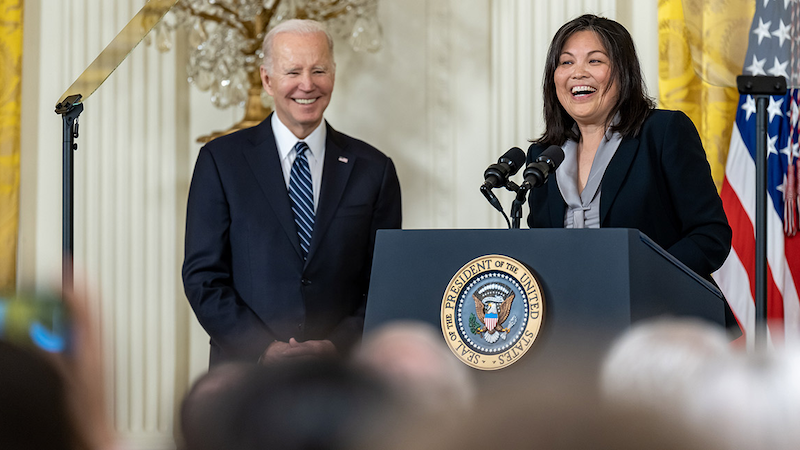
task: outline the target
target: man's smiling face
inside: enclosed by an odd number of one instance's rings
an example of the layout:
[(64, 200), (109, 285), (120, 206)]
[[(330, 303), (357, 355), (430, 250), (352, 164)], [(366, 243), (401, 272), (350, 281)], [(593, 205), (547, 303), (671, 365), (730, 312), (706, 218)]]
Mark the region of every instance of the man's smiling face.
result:
[(261, 77), (264, 88), (274, 99), (275, 111), (281, 121), (300, 139), (307, 137), (321, 122), (323, 114), (329, 103), (333, 89), (335, 76), (335, 67), (325, 34), (321, 32), (312, 34), (298, 34), (286, 32), (277, 34), (274, 38), (272, 46), (272, 68), (261, 66)]

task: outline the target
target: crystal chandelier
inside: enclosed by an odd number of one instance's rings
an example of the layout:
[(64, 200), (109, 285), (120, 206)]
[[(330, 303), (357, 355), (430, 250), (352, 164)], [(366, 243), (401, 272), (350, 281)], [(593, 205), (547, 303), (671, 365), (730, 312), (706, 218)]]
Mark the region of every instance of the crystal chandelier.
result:
[(172, 33), (179, 27), (189, 30), (188, 40), (190, 51), (187, 67), (188, 81), (202, 91), (210, 91), (212, 105), (222, 109), (234, 106), (245, 106), (245, 118), (230, 129), (197, 139), (204, 142), (236, 130), (256, 125), (270, 113), (272, 100), (262, 89), (259, 70), (263, 57), (261, 45), (268, 30), (282, 21), (295, 18), (316, 20), (325, 23), (331, 35), (346, 38), (353, 50), (375, 52), (381, 47), (381, 29), (377, 19), (377, 0), (179, 0), (168, 17), (154, 29), (156, 47), (163, 52), (172, 49)]

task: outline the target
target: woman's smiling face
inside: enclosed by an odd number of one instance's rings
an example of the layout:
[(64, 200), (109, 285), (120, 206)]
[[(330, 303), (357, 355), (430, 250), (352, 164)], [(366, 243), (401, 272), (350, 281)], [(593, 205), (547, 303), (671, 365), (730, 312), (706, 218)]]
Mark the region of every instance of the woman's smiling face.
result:
[(606, 126), (609, 113), (614, 107), (618, 99), (618, 83), (611, 79), (611, 61), (607, 51), (600, 40), (594, 32), (585, 30), (577, 32), (567, 39), (562, 49), (554, 76), (556, 91), (560, 104), (575, 121), (581, 126), (587, 125)]

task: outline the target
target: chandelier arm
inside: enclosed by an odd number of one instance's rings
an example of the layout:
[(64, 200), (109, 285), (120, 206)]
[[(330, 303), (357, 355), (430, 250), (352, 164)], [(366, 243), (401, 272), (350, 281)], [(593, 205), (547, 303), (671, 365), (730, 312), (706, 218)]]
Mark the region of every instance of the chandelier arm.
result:
[[(201, 19), (211, 21), (220, 24), (224, 24), (238, 30), (243, 34), (247, 31), (242, 23), (238, 22), (239, 21), (229, 19), (220, 15), (199, 11), (190, 5), (182, 2), (177, 4), (177, 6), (188, 11), (191, 15), (201, 18)], [(233, 16), (237, 16), (234, 12)]]
[[(342, 16), (348, 13), (347, 7), (352, 4), (352, 0), (339, 0), (331, 6), (337, 8), (336, 10), (323, 13), (319, 16), (313, 18), (317, 20), (322, 22)], [(298, 10), (303, 12), (301, 14), (297, 14), (298, 16), (302, 16), (306, 18), (312, 18), (312, 16), (307, 9), (299, 5)]]

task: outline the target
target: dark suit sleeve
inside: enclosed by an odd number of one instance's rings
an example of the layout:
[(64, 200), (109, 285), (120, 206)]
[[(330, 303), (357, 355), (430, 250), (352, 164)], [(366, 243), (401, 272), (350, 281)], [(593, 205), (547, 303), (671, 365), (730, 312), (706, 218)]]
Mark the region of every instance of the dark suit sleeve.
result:
[[(400, 185), (392, 159), (387, 159), (376, 202), (375, 202), (371, 221), (368, 266), (368, 270), (371, 270), (372, 256), (374, 251), (376, 232), (380, 229), (400, 229), (402, 224), (402, 210)], [(365, 292), (358, 308), (354, 314), (344, 319), (331, 334), (329, 338), (340, 351), (346, 352), (356, 344), (363, 331), (367, 297)], [(369, 280), (367, 279), (367, 288)]]
[(199, 321), (211, 338), (212, 342), (228, 357), (256, 361), (262, 352), (275, 338), (259, 318), (241, 299), (232, 285), (231, 247), (229, 237), (231, 217), (223, 185), (213, 155), (204, 147), (200, 152), (195, 167), (188, 198), (187, 210), (184, 265), (182, 271), (185, 293)]
[[(557, 182), (558, 172), (556, 169), (547, 180), (544, 186), (531, 189), (528, 194), (528, 198), (529, 214), (527, 218), (527, 223), (530, 229), (539, 228), (564, 228), (564, 216), (566, 205), (561, 195)], [(526, 165), (532, 163), (546, 148), (544, 145), (534, 144), (528, 148)]]
[(710, 167), (698, 133), (690, 119), (683, 113), (671, 114), (663, 139), (661, 160), (668, 191), (675, 209), (682, 238), (666, 250), (700, 274), (710, 274), (721, 266), (730, 251), (732, 233), (711, 175)]

